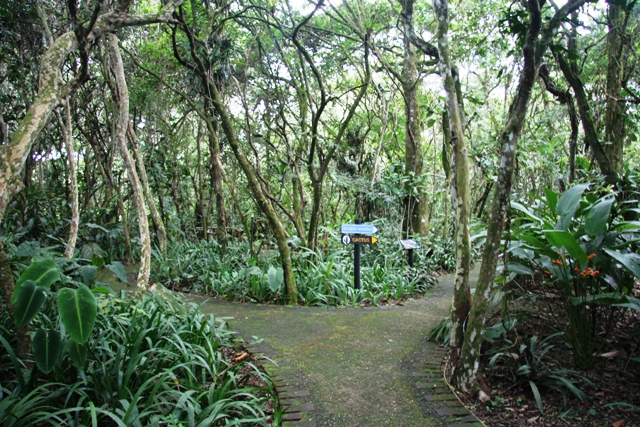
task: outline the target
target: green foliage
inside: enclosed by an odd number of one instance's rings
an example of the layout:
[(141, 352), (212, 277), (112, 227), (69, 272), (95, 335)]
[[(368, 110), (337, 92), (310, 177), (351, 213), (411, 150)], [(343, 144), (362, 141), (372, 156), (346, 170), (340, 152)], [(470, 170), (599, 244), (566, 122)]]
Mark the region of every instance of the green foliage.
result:
[(594, 385), (576, 371), (558, 367), (551, 361), (547, 355), (553, 348), (552, 340), (562, 334), (562, 332), (554, 334), (540, 341), (537, 335), (529, 339), (513, 341), (505, 335), (515, 323), (511, 324), (498, 326), (505, 332), (501, 339), (494, 341), (492, 347), (486, 353), (491, 356), (489, 367), (494, 367), (498, 362), (505, 363), (520, 386), (529, 386), (540, 412), (544, 414), (544, 408), (541, 389), (553, 389), (565, 395), (571, 395), (582, 401), (588, 400), (587, 396), (577, 385), (580, 381), (590, 386)]
[(592, 366), (596, 352), (601, 349), (603, 338), (609, 333), (612, 322), (603, 322), (619, 315), (621, 310), (619, 304), (632, 304), (630, 293), (636, 278), (640, 277), (640, 258), (635, 252), (640, 228), (637, 222), (625, 220), (625, 216), (632, 212), (627, 207), (637, 205), (637, 200), (616, 201), (620, 194), (604, 189), (587, 192), (589, 183), (572, 187), (559, 197), (553, 190), (545, 190), (545, 198), (537, 199), (537, 203), (530, 209), (519, 203), (512, 203), (516, 215), (513, 235), (514, 241), (510, 249), (515, 261), (509, 265), (509, 270), (518, 274), (531, 274), (535, 271), (542, 273), (560, 298), (564, 311), (564, 317), (559, 319), (558, 328), (564, 330), (564, 321), (570, 326), (565, 336), (572, 347), (577, 365), (587, 369)]
[(60, 334), (58, 331), (46, 329), (40, 329), (35, 334), (33, 338), (33, 354), (36, 365), (45, 373), (52, 371), (59, 358), (62, 346), (62, 342)]
[(17, 295), (23, 283), (30, 281), (36, 285), (44, 288), (48, 290), (52, 284), (60, 279), (60, 272), (54, 260), (52, 259), (45, 259), (33, 263), (21, 274), (20, 278), (16, 281), (12, 298), (12, 303), (16, 304), (18, 295)]
[[(302, 302), (309, 306), (370, 304), (375, 305), (424, 293), (435, 284), (435, 280), (428, 275), (422, 267), (411, 270), (406, 266), (406, 255), (397, 241), (381, 238), (379, 243), (363, 250), (361, 265), (362, 290), (358, 291), (353, 288), (353, 251), (335, 250), (325, 255), (322, 251), (314, 251), (304, 248), (297, 248), (292, 255), (299, 296)], [(281, 301), (283, 280), (282, 271), (274, 252), (265, 251), (257, 260), (251, 257), (248, 243), (236, 243), (228, 247), (226, 253), (222, 254), (218, 245), (213, 242), (202, 241), (197, 243), (181, 243), (170, 245), (167, 257), (157, 255), (154, 259), (152, 280), (163, 284), (169, 288), (190, 292), (210, 293), (238, 301)]]
[(64, 288), (59, 291), (57, 302), (60, 318), (71, 340), (79, 344), (85, 343), (89, 337), (94, 326), (97, 314), (97, 305), (95, 297), (89, 288), (83, 285), (76, 289)]
[[(38, 425), (128, 425), (219, 426), (242, 425), (266, 426), (265, 404), (271, 397), (271, 390), (250, 385), (250, 378), (260, 378), (270, 384), (267, 378), (249, 362), (234, 363), (226, 355), (235, 344), (232, 332), (228, 330), (225, 323), (200, 312), (197, 306), (158, 296), (146, 296), (140, 300), (127, 300), (103, 295), (98, 298), (99, 309), (94, 330), (83, 346), (69, 340), (67, 353), (60, 353), (65, 343), (58, 331), (42, 329), (35, 334), (34, 347), (44, 347), (34, 353), (34, 361), (47, 375), (30, 374), (28, 367), (33, 361), (19, 358), (10, 344), (12, 331), (6, 316), (0, 326), (0, 343), (9, 357), (0, 357), (1, 396), (0, 409), (0, 426)], [(38, 324), (46, 324), (55, 313), (54, 305), (48, 304), (36, 319)]]

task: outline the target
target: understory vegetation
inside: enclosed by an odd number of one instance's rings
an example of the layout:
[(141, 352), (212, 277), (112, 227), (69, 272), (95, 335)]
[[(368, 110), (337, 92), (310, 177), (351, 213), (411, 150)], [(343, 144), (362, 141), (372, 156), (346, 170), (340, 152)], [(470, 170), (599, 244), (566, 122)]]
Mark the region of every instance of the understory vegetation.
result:
[[(617, 425), (634, 425), (640, 406), (640, 264), (637, 248), (640, 241), (639, 202), (640, 190), (636, 177), (632, 177), (615, 188), (602, 183), (586, 183), (573, 186), (561, 194), (547, 188), (542, 196), (533, 196), (512, 202), (512, 228), (509, 245), (504, 255), (508, 261), (493, 291), (492, 316), (483, 334), (485, 342), (482, 358), (485, 378), (484, 391), (493, 397), (490, 402), (467, 402), (491, 425)], [(433, 338), (447, 344), (449, 321), (445, 321), (431, 333)]]
[[(39, 261), (33, 264), (39, 267), (37, 274), (28, 269), (22, 273), (37, 283), (45, 299), (40, 303), (33, 302), (37, 297), (29, 299), (26, 309), (19, 301), (21, 296), (18, 290), (14, 320), (4, 304), (0, 313), (0, 423), (3, 427), (34, 425), (71, 426), (75, 425), (100, 426), (270, 426), (273, 419), (274, 396), (271, 381), (252, 361), (224, 322), (211, 315), (203, 315), (197, 306), (185, 303), (168, 292), (134, 296), (117, 296), (102, 286), (93, 286), (94, 269), (84, 269), (75, 262), (63, 258), (58, 261), (67, 269), (77, 272), (72, 276), (62, 275), (53, 259)], [(69, 316), (64, 315), (69, 305), (59, 303), (64, 292), (83, 292), (89, 293), (75, 298), (79, 308)]]
[[(233, 362), (235, 344), (225, 326), (170, 297), (142, 296), (153, 287), (248, 302), (316, 306), (379, 306), (425, 295), (442, 272), (456, 272), (451, 315), (433, 335), (450, 343), (452, 357), (447, 379), (473, 403), (490, 409), (515, 396), (535, 412), (524, 420), (545, 425), (566, 423), (574, 403), (598, 426), (638, 417), (638, 301), (640, 204), (640, 5), (637, 0), (504, 1), (265, 0), (0, 0), (0, 303), (2, 320), (0, 426), (20, 423), (68, 425), (267, 424), (268, 379), (252, 366)], [(107, 274), (136, 288), (138, 299), (116, 297), (98, 280)], [(355, 289), (356, 248), (341, 226), (369, 226), (360, 236), (361, 289)], [(625, 416), (599, 418), (598, 399)], [(401, 243), (415, 246), (413, 268)], [(565, 410), (549, 410), (566, 397)], [(477, 264), (477, 282), (468, 275)]]

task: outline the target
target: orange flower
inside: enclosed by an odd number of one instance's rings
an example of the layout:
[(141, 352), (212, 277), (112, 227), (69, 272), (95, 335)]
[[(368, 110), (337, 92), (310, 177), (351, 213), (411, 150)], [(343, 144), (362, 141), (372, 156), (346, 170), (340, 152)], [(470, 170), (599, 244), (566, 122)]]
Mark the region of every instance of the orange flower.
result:
[(596, 258), (596, 254), (594, 253), (593, 253), (588, 256), (588, 260), (590, 260), (594, 258), (595, 256)]
[(544, 272), (548, 275), (551, 275), (552, 273), (552, 272), (547, 270)]

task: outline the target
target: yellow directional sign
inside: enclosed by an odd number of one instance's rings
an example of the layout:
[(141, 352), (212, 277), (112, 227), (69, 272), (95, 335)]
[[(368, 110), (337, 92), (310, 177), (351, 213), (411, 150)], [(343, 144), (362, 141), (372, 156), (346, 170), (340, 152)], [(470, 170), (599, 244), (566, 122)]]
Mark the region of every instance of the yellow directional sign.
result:
[(342, 243), (347, 245), (364, 244), (375, 244), (379, 239), (374, 236), (363, 236), (355, 235), (357, 236), (351, 235), (352, 236), (346, 235), (342, 235)]

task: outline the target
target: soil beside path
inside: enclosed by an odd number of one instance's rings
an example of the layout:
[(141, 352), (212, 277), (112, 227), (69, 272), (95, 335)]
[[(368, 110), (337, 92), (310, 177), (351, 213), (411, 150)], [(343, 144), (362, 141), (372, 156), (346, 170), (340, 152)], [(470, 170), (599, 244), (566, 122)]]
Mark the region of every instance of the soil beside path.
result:
[(453, 283), (453, 276), (443, 276), (435, 288), (422, 298), (405, 302), (403, 306), (363, 309), (290, 307), (233, 303), (219, 300), (209, 300), (202, 305), (202, 310), (220, 317), (228, 317), (231, 329), (246, 337), (262, 338), (269, 349), (266, 353), (279, 364), (278, 372), (288, 378), (287, 390), (309, 392), (306, 402), (313, 403), (314, 410), (305, 414), (302, 421), (291, 425), (315, 425), (319, 427), (436, 426), (458, 425), (452, 423), (451, 410), (442, 407), (456, 406), (454, 401), (447, 405), (438, 400), (425, 399), (424, 384), (419, 381), (424, 375), (425, 366), (438, 366), (442, 359), (442, 354), (433, 343), (427, 342), (426, 335), (448, 312), (451, 302)]

